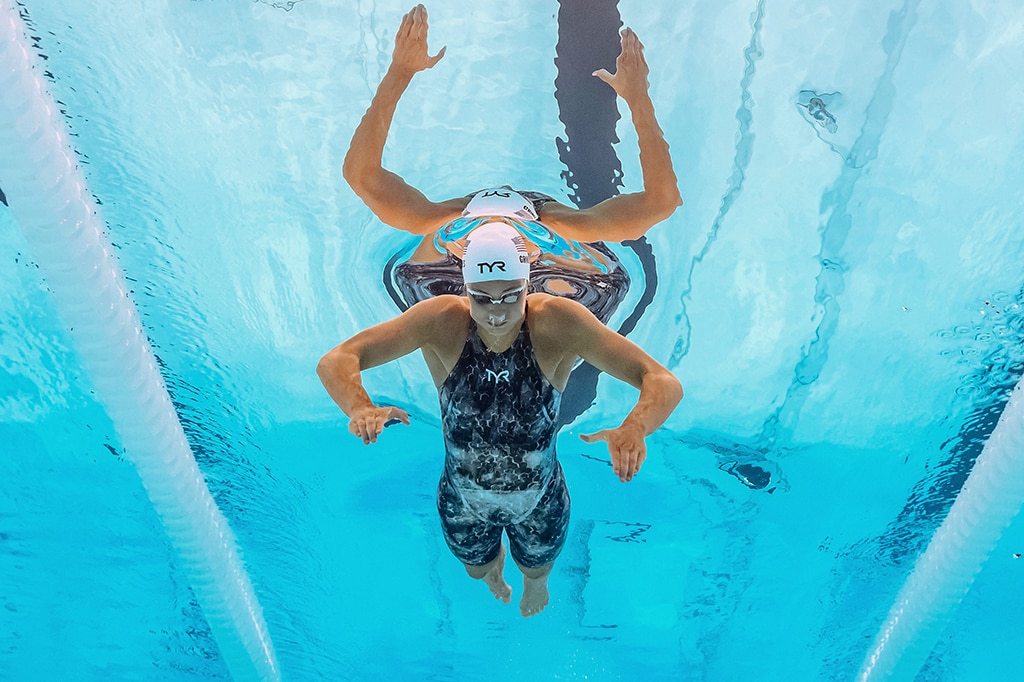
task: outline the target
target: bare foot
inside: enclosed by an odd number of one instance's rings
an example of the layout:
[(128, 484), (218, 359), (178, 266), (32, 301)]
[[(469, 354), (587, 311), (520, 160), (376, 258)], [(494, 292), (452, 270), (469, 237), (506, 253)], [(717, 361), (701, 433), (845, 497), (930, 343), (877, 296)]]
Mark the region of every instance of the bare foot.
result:
[(524, 590), (520, 604), (520, 608), (522, 616), (527, 618), (537, 614), (544, 610), (549, 601), (549, 594), (547, 584), (547, 573), (541, 577), (537, 578), (532, 578), (524, 576)]
[(481, 578), (488, 586), (495, 598), (506, 604), (510, 603), (511, 599), (511, 588), (504, 579), (503, 574), (505, 554), (505, 549), (503, 544), (500, 549), (498, 557), (492, 562), (492, 566), (488, 572)]

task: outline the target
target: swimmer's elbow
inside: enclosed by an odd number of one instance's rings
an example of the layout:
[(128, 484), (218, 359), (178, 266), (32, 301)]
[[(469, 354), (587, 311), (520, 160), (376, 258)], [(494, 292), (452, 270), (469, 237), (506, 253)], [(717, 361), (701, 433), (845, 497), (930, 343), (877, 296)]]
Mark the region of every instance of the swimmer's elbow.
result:
[(657, 371), (650, 374), (645, 379), (645, 383), (648, 377), (656, 382), (657, 389), (663, 403), (674, 407), (683, 399), (683, 388), (681, 383), (677, 377), (670, 371), (666, 368), (659, 366)]
[(680, 381), (674, 374), (669, 373), (670, 380), (669, 383), (670, 400), (676, 405), (684, 398), (684, 390)]
[(675, 189), (672, 208), (670, 214), (676, 210), (684, 205), (684, 201), (677, 187)]
[(316, 367), (316, 373), (323, 383), (331, 374), (334, 364), (331, 357), (331, 351), (320, 358)]
[(349, 152), (344, 159), (342, 167), (342, 174), (344, 179), (349, 186), (358, 196), (362, 197), (364, 191), (364, 184), (363, 180), (366, 174), (366, 170), (355, 154)]
[(683, 199), (675, 183), (671, 184), (653, 198), (653, 206), (652, 210), (655, 215), (656, 222), (661, 222), (668, 219), (677, 209), (683, 205)]
[(653, 227), (669, 219), (683, 203), (682, 198), (676, 187), (672, 185), (667, 189), (660, 191), (645, 191), (642, 197), (643, 204), (639, 204), (633, 221), (623, 221), (617, 226), (621, 233), (617, 237), (617, 241), (637, 240), (644, 236)]
[(344, 364), (345, 353), (340, 345), (329, 351), (321, 357), (316, 366), (316, 372), (321, 381), (325, 383), (340, 372)]

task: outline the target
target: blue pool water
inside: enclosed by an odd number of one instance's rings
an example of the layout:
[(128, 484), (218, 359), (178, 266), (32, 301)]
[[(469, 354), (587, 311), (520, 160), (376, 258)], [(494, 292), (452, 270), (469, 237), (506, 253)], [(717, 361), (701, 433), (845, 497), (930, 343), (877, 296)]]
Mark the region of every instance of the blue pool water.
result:
[[(621, 421), (636, 395), (602, 379), (595, 406), (564, 429), (558, 447), (573, 499), (571, 536), (551, 578), (552, 604), (529, 621), (468, 579), (441, 539), (432, 498), (442, 459), (435, 390), (417, 356), (367, 373), (370, 393), (408, 408), (414, 419), (367, 449), (353, 439), (313, 372), (318, 357), (340, 340), (397, 312), (380, 278), (384, 265), (409, 239), (381, 225), (346, 187), (339, 171), (348, 140), (389, 60), (393, 32), (407, 5), (398, 2), (226, 0), (67, 3), (21, 0), (53, 99), (57, 99), (195, 457), (232, 530), (265, 617), (284, 680), (854, 680), (907, 577), (955, 498), (1024, 368), (1022, 201), (1024, 10), (1013, 0), (978, 3), (733, 1), (692, 4), (599, 0), (581, 20), (552, 0), (431, 5), (431, 45), (449, 47), (439, 67), (418, 77), (399, 107), (384, 163), (437, 200), (502, 182), (586, 203), (590, 188), (640, 189), (635, 136), (627, 120), (595, 142), (571, 108), (569, 64), (597, 28), (581, 23), (617, 13), (646, 43), (654, 103), (673, 154), (686, 206), (648, 235), (650, 254), (633, 260), (635, 289), (616, 326), (651, 293), (629, 335), (681, 378), (688, 395), (664, 428), (649, 439), (649, 461), (628, 486), (613, 479), (604, 450), (576, 436)], [(0, 680), (228, 680), (228, 669), (174, 551), (47, 290), (47, 281), (10, 210), (0, 209)], [(1022, 642), (1024, 524), (1018, 518), (1005, 533), (913, 680), (966, 682), (1011, 679)], [(595, 163), (572, 156), (583, 147), (611, 155)]]

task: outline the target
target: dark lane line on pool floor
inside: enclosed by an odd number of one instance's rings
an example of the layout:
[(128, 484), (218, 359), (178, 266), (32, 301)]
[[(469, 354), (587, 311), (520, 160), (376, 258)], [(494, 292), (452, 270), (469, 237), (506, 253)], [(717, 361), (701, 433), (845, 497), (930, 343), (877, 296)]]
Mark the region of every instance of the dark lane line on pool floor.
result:
[[(556, 47), (555, 97), (559, 110), (559, 117), (565, 127), (566, 139), (555, 137), (560, 159), (567, 169), (561, 174), (570, 191), (569, 198), (578, 208), (585, 209), (618, 194), (622, 184), (623, 172), (614, 148), (618, 118), (617, 95), (608, 85), (591, 74), (601, 67), (613, 72), (620, 49), (620, 30), (622, 23), (616, 0), (560, 0), (558, 16), (558, 41)], [(584, 362), (573, 371), (562, 397), (560, 424), (571, 423), (595, 402), (599, 370)], [(622, 242), (637, 254), (644, 270), (644, 292), (635, 308), (618, 330), (623, 336), (631, 332), (653, 299), (657, 286), (656, 262), (650, 244), (642, 237), (637, 240)]]

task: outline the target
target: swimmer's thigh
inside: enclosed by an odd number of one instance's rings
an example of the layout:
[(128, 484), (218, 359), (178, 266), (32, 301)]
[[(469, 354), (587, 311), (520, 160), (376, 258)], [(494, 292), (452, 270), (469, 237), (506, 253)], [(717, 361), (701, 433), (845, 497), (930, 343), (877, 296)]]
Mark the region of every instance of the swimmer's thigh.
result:
[(560, 464), (540, 501), (531, 513), (518, 523), (506, 526), (505, 530), (509, 538), (509, 551), (519, 565), (529, 568), (534, 568), (554, 561), (564, 545), (568, 533), (570, 510), (570, 499)]
[(473, 566), (482, 566), (496, 558), (500, 550), (502, 527), (482, 521), (467, 508), (458, 492), (451, 486), (447, 476), (442, 476), (437, 492), (437, 506), (440, 518), (442, 531), (446, 542), (452, 553), (465, 564)]

